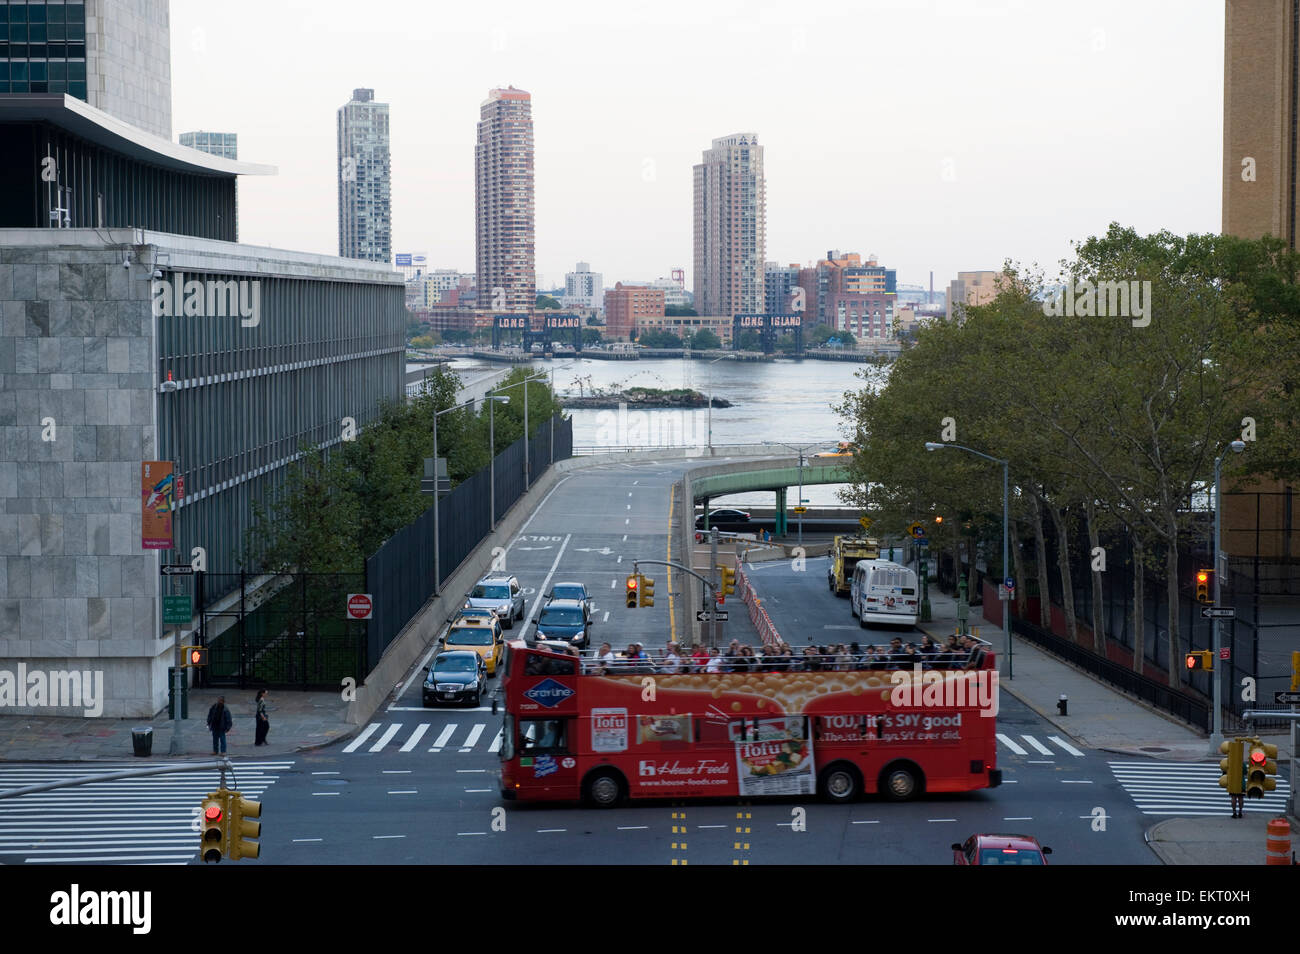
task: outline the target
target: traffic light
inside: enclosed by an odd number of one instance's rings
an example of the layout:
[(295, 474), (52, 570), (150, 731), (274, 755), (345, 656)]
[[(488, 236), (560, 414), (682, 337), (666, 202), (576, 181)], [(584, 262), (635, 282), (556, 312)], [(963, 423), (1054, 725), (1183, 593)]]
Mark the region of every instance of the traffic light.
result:
[(639, 605), (642, 607), (654, 606), (654, 580), (641, 574), (639, 581)]
[(1244, 787), (1244, 767), (1243, 760), (1244, 746), (1242, 740), (1223, 741), (1218, 749), (1228, 757), (1221, 760), (1219, 764), (1223, 773), (1219, 780), (1219, 785), (1224, 788), (1232, 795), (1241, 795)]
[(637, 608), (637, 594), (638, 580), (636, 575), (629, 575), (626, 580), (626, 604), (627, 608)]
[(1203, 603), (1212, 603), (1212, 598), (1210, 592), (1211, 577), (1212, 571), (1208, 569), (1199, 569), (1196, 574), (1195, 580), (1196, 584), (1196, 600)]
[(258, 842), (249, 840), (260, 836), (260, 822), (250, 820), (260, 817), (261, 807), (259, 802), (245, 799), (237, 792), (233, 792), (228, 794), (231, 813), (229, 829), (229, 856), (231, 860), (239, 860), (243, 858), (258, 858), (260, 846)]
[(1185, 658), (1187, 670), (1194, 670), (1201, 669), (1207, 671), (1213, 671), (1213, 654), (1211, 650), (1195, 651), (1187, 653)]
[(229, 833), (228, 827), (229, 819), (228, 793), (223, 789), (206, 796), (202, 804), (201, 823), (201, 854), (204, 862), (220, 862), (225, 854)]
[(1268, 776), (1277, 774), (1276, 758), (1278, 753), (1277, 746), (1263, 743), (1259, 739), (1246, 739), (1248, 746), (1246, 772), (1245, 795), (1250, 798), (1263, 798), (1266, 791), (1273, 791), (1276, 787), (1276, 780)]
[(192, 646), (187, 648), (186, 664), (192, 667), (203, 666), (207, 665), (208, 657), (208, 649), (205, 647)]
[(944, 518), (938, 514), (934, 519), (935, 524), (942, 524)]
[(720, 572), (720, 592), (723, 596), (730, 595), (735, 593), (735, 570), (729, 567), (722, 565), (717, 565)]

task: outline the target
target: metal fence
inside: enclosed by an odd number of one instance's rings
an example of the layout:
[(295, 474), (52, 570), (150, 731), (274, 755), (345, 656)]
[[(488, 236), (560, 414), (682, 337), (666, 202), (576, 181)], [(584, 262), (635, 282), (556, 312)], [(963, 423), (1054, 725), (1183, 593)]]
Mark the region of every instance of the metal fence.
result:
[[(492, 492), (488, 469), (471, 476), (388, 540), (366, 561), (366, 574), (373, 586), (374, 607), (365, 645), (366, 673), (373, 669), (388, 646), (435, 592), (435, 564), (433, 552), (435, 506), (438, 524), (438, 587), (451, 576), (491, 530)], [(543, 474), (552, 462), (568, 458), (572, 452), (572, 420), (555, 417), (539, 427), (528, 445), (530, 482)], [(495, 457), (495, 512), (498, 520), (525, 491), (524, 466), (524, 439), (520, 438)]]
[(346, 619), (347, 594), (367, 591), (363, 574), (311, 574), (275, 575), (195, 573), (194, 592), (199, 619), (198, 644), (209, 647), (209, 664), (199, 672), (200, 686), (250, 688), (338, 689), (347, 676), (359, 680), (363, 672), (366, 623)]

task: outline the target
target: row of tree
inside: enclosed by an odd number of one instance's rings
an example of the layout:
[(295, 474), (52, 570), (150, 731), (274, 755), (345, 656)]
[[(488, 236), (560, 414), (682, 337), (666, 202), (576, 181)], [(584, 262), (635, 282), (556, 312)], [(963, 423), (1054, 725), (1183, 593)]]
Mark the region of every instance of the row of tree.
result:
[(1000, 567), (1002, 468), (961, 450), (926, 451), (925, 442), (957, 443), (1010, 463), (1012, 543), (1033, 534), (1043, 625), (1048, 625), (1047, 539), (1055, 536), (1066, 626), (1076, 636), (1073, 572), (1067, 546), (1077, 527), (1085, 527), (1094, 558), (1090, 562), (1095, 650), (1105, 652), (1101, 539), (1126, 538), (1133, 552), (1134, 668), (1141, 671), (1144, 652), (1143, 567), (1163, 577), (1167, 589), (1169, 682), (1176, 685), (1182, 654), (1179, 642), (1179, 548), (1203, 523), (1216, 460), (1234, 440), (1246, 440), (1245, 452), (1223, 457), (1224, 484), (1254, 475), (1294, 480), (1300, 470), (1294, 439), (1300, 378), (1300, 260), (1278, 240), (1245, 241), (1231, 236), (1154, 234), (1147, 237), (1113, 224), (1106, 234), (1075, 245), (1075, 256), (1051, 284), (1039, 270), (1006, 265), (997, 299), (921, 329), (915, 346), (899, 355), (885, 386), (848, 392), (839, 408), (859, 450), (852, 463), (855, 482), (844, 498), (876, 517), (878, 531), (899, 533), (915, 519), (927, 520), (937, 545), (965, 532), (979, 540), (993, 575), (1026, 579), (1021, 548), (1012, 545), (1012, 567)]
[[(425, 393), (407, 402), (383, 404), (378, 417), (355, 435), (329, 449), (303, 447), (298, 466), (289, 468), (286, 483), (272, 501), (254, 503), (254, 523), (245, 542), (244, 566), (276, 572), (355, 573), (363, 571), (365, 559), (431, 505), (433, 497), (420, 491), (425, 459), (432, 457), (434, 411), (449, 411), (438, 416), (438, 454), (448, 459), (448, 475), (453, 486), (489, 465), (489, 412), (486, 404), (453, 409), (462, 383), (455, 373), (440, 367), (429, 379)], [(496, 402), (491, 429), (497, 454), (524, 435), (524, 392), (527, 388), (530, 436), (562, 409), (544, 379), (520, 383), (534, 372), (516, 367), (495, 389), (510, 399), (508, 404)]]

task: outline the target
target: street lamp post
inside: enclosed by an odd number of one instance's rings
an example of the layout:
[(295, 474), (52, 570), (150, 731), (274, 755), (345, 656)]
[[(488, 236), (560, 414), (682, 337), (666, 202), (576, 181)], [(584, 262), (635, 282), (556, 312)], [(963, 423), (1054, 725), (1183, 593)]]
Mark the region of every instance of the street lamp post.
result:
[(509, 404), (509, 397), (494, 396), (489, 392), (484, 399), (489, 403), (489, 419), (490, 427), (489, 431), (490, 489), (490, 529), (494, 530), (496, 525), (495, 512), (495, 453), (494, 430), (494, 409), (496, 402)]
[(435, 411), (433, 419), (434, 518), (433, 523), (434, 575), (434, 595), (438, 594), (440, 586), (439, 531), (439, 519), (438, 504), (440, 497), (439, 487), (438, 458), (437, 418), (441, 415), (466, 407), (475, 403), (475, 399), (471, 399), (442, 411)]
[[(545, 380), (546, 374), (542, 373), (530, 377), (526, 377), (520, 381), (499, 388), (491, 389), (487, 392), (489, 395), (495, 392), (505, 391), (517, 386), (524, 385), (524, 443), (525, 465), (525, 491), (530, 485), (529, 423), (528, 402), (528, 391), (527, 384)], [(552, 452), (553, 450), (553, 433), (552, 435)]]
[[(799, 489), (797, 500), (797, 508), (803, 508), (802, 487), (802, 472), (804, 465), (806, 450), (820, 445), (816, 443), (801, 445), (792, 445), (781, 442), (764, 442), (775, 444), (795, 450), (799, 454), (798, 469), (799, 475), (798, 479)], [(798, 534), (798, 544), (802, 546), (802, 512), (796, 511)]]
[(712, 455), (712, 437), (711, 416), (713, 400), (712, 383), (712, 365), (719, 361), (724, 360), (725, 355), (711, 360), (707, 363), (709, 368), (708, 389), (709, 387), (708, 402), (708, 445), (710, 457)]
[[(1003, 516), (1002, 539), (1002, 570), (1004, 574), (1009, 573), (1009, 461), (991, 456), (962, 445), (947, 443), (926, 442), (925, 446), (928, 452), (948, 447), (964, 450), (982, 458), (1001, 464), (1003, 468)], [(1010, 592), (1006, 590), (1003, 581), (997, 581), (998, 591), (1003, 605), (1002, 610), (1004, 637), (1007, 649), (1007, 679), (1013, 678), (1013, 654), (1012, 641), (1009, 623), (1010, 609)]]
[[(1214, 466), (1214, 540), (1213, 555), (1214, 607), (1220, 606), (1220, 577), (1224, 564), (1221, 547), (1221, 495), (1220, 490), (1221, 464), (1228, 451), (1239, 453), (1245, 450), (1245, 442), (1235, 439), (1216, 458)], [(1216, 616), (1212, 622), (1212, 661), (1213, 701), (1214, 709), (1210, 742), (1212, 755), (1219, 753), (1219, 745), (1223, 742), (1222, 719), (1222, 684), (1218, 661), (1220, 656), (1221, 642), (1220, 619)]]

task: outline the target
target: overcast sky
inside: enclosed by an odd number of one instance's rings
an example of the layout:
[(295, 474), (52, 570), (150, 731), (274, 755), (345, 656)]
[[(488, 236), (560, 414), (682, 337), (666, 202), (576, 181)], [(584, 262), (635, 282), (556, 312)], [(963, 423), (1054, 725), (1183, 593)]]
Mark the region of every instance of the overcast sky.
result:
[(1005, 258), (1053, 267), (1075, 241), (1103, 231), (1112, 219), (1144, 231), (1219, 231), (1221, 209), (1224, 0), (866, 0), (826, 3), (757, 0), (560, 0), (556, 2), (409, 0), (171, 0), (173, 133), (198, 129), (237, 132), (241, 159), (278, 166), (277, 178), (246, 177), (240, 185), (240, 239), (251, 244), (337, 254), (336, 111), (361, 86), (391, 105), (394, 251), (428, 253), (431, 267), (474, 268), (474, 143), (480, 104), (491, 87), (513, 85), (532, 93), (536, 163), (536, 258), (539, 287), (557, 286), (580, 259), (613, 282), (651, 279), (692, 266), (692, 168), (714, 137), (752, 130), (766, 151), (767, 260), (807, 264), (833, 248), (875, 255), (905, 283), (945, 285), (957, 271), (999, 267)]

